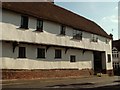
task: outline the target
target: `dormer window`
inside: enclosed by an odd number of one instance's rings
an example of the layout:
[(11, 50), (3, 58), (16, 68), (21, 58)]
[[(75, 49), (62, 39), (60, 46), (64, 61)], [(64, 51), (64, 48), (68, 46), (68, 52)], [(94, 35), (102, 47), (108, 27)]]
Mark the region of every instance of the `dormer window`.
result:
[(82, 31), (77, 30), (73, 30), (73, 39), (83, 40), (82, 39)]
[(37, 19), (37, 23), (36, 30), (37, 31), (43, 32), (43, 20), (41, 20)]
[(98, 42), (98, 36), (93, 34), (92, 33), (92, 37), (91, 41), (94, 42)]
[(63, 26), (62, 24), (61, 28), (60, 35), (65, 35), (66, 26)]
[(21, 16), (21, 27), (20, 28), (28, 29), (28, 17), (26, 16)]

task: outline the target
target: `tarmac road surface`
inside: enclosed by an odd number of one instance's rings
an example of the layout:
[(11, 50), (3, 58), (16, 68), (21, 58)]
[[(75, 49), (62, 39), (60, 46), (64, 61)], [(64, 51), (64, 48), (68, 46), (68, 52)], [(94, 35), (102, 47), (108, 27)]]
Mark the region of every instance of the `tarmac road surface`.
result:
[(65, 90), (63, 89), (68, 90), (66, 89), (71, 90), (83, 90), (81, 89), (87, 90), (85, 89), (91, 90), (89, 89), (101, 90), (106, 89), (106, 90), (110, 89), (115, 90), (120, 90), (120, 76), (110, 76), (112, 77), (106, 76), (99, 77), (95, 76), (91, 76), (93, 77), (79, 77), (63, 78), (59, 78), (43, 79), (27, 80), (3, 80), (2, 83), (2, 90), (20, 90), (18, 89), (25, 90)]

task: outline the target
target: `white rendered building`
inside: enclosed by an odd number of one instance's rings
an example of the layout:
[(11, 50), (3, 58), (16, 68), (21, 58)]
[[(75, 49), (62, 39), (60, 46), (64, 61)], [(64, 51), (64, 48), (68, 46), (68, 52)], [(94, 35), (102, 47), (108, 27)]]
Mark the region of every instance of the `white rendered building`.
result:
[[(0, 22), (2, 25), (2, 37), (0, 38), (0, 42), (2, 45), (2, 58), (1, 56), (2, 64), (2, 71), (7, 70), (7, 72), (11, 72), (22, 70), (68, 70), (68, 72), (72, 70), (82, 71), (83, 70), (88, 70), (92, 71), (96, 73), (98, 72), (107, 73), (112, 73), (113, 69), (112, 64), (112, 37), (105, 32), (101, 27), (94, 22), (85, 18), (65, 9), (58, 6), (52, 3), (45, 3), (39, 2), (35, 3), (31, 2), (23, 2), (25, 3), (19, 2), (5, 2), (7, 3), (2, 3), (2, 22)], [(3, 71), (3, 75), (4, 77), (4, 73)]]
[(120, 75), (120, 40), (115, 40), (114, 39), (113, 43), (112, 47), (113, 46), (112, 53), (113, 55), (112, 54), (113, 58), (113, 64), (114, 74), (119, 75)]

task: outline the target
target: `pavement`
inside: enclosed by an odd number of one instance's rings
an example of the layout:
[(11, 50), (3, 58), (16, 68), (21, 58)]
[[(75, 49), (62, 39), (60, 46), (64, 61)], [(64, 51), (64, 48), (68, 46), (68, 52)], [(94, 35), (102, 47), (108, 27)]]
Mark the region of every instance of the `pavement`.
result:
[(106, 89), (111, 88), (109, 89), (113, 88), (113, 90), (117, 90), (120, 89), (120, 76), (104, 76), (100, 77), (96, 76), (93, 76), (89, 77), (76, 77), (60, 78), (39, 79), (23, 80), (3, 80), (1, 84), (2, 86), (2, 90), (15, 90), (13, 89), (17, 90), (21, 89), (28, 90), (26, 89), (31, 90), (45, 90), (43, 89), (47, 90), (50, 89), (48, 90), (54, 89), (59, 90), (63, 89), (74, 90), (89, 89), (93, 89), (100, 90), (103, 88), (108, 88)]

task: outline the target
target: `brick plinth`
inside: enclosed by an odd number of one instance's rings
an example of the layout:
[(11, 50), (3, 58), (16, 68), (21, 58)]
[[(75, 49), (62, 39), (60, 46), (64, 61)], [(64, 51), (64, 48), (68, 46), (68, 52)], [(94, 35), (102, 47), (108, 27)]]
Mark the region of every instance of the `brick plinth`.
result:
[(2, 79), (27, 79), (42, 78), (50, 78), (54, 77), (52, 78), (57, 77), (63, 77), (78, 76), (88, 76), (93, 75), (93, 70), (88, 69), (78, 70), (74, 70), (66, 69), (62, 70), (64, 69), (59, 70), (61, 69), (57, 70), (4, 70), (6, 69), (2, 70)]

